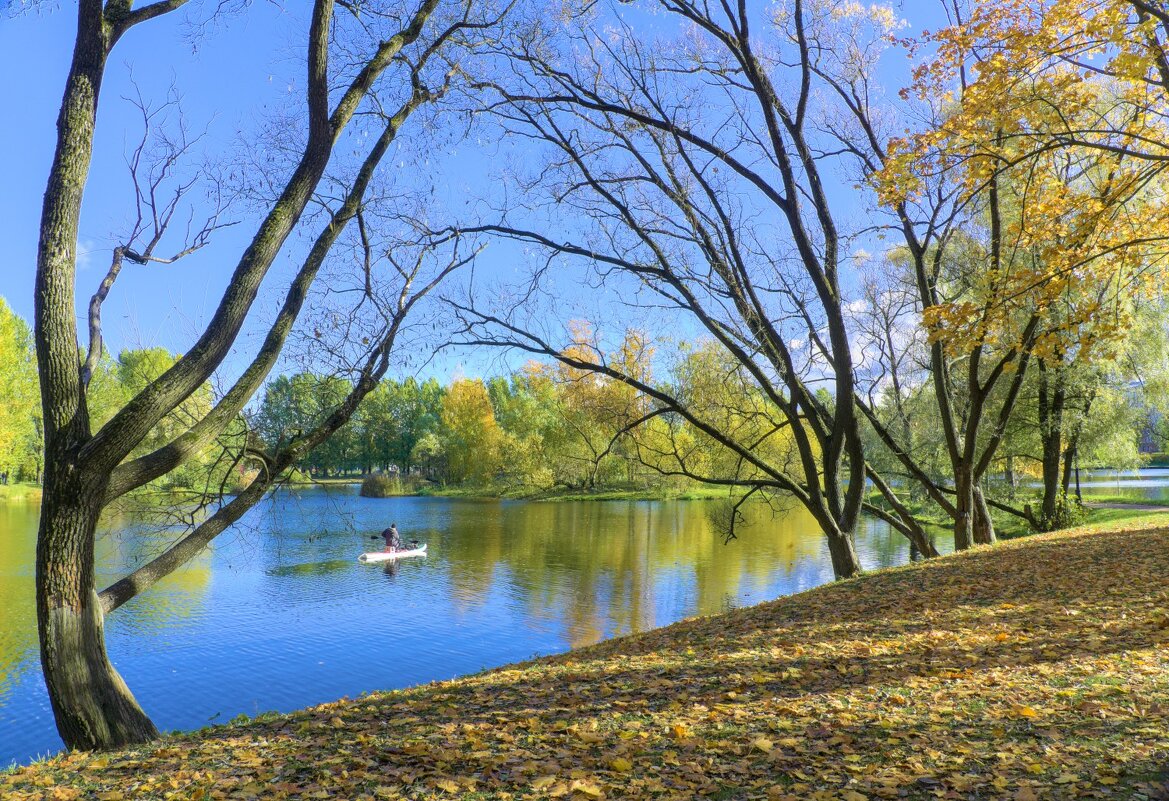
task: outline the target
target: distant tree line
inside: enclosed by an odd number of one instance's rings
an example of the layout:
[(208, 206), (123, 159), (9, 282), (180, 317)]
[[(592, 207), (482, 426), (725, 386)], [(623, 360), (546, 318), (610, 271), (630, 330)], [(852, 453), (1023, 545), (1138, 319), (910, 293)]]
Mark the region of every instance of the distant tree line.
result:
[[(5, 378), (0, 383), (0, 481), (40, 483), (43, 473), (43, 425), (35, 355), (28, 323), (14, 313), (6, 301), (0, 296), (0, 370)], [(99, 424), (108, 420), (133, 396), (174, 364), (179, 356), (160, 348), (124, 349), (115, 357), (105, 355), (95, 362), (89, 392), (89, 414)], [(213, 393), (210, 383), (206, 383), (157, 424), (133, 453), (145, 454), (168, 443), (213, 407)], [(217, 451), (211, 450), (150, 484), (152, 489), (205, 489), (209, 481), (222, 482), (226, 469), (212, 470), (217, 463)], [(230, 435), (239, 436), (243, 431), (237, 426)]]
[[(648, 395), (603, 373), (556, 362), (531, 362), (511, 374), (441, 383), (435, 379), (383, 379), (361, 404), (349, 423), (299, 461), (299, 470), (319, 478), (397, 473), (443, 484), (549, 489), (650, 488), (709, 479), (730, 481), (750, 468), (685, 418), (667, 412)], [(1135, 467), (1142, 465), (1141, 438), (1161, 441), (1165, 419), (1159, 412), (1163, 381), (1134, 378), (1160, 375), (1148, 367), (1165, 349), (1162, 321), (1148, 318), (1140, 336), (1132, 336), (1116, 358), (1093, 365), (1058, 366), (1045, 359), (1024, 381), (993, 471), (995, 503), (1032, 502), (1035, 521), (1064, 514), (1061, 498), (1074, 491), (1074, 468)], [(680, 348), (663, 360), (669, 368), (655, 380), (655, 350), (644, 334), (630, 330), (611, 353), (604, 353), (594, 328), (578, 322), (568, 349), (584, 362), (616, 366), (681, 398), (779, 464), (795, 459), (791, 436), (734, 359), (712, 342)], [(0, 481), (39, 482), (42, 473), (41, 416), (34, 355), (29, 327), (0, 297), (0, 367), (7, 379), (0, 385)], [(268, 447), (278, 447), (318, 425), (354, 387), (344, 378), (305, 371), (270, 379), (258, 407), (237, 424), (230, 437), (250, 429)], [(874, 413), (896, 425), (924, 471), (942, 485), (947, 474), (947, 456), (929, 383), (922, 383), (898, 396), (889, 390), (875, 398)], [(131, 396), (173, 364), (177, 357), (162, 348), (126, 349), (97, 363), (91, 387), (91, 413), (97, 421), (108, 419)], [(214, 450), (151, 484), (154, 489), (200, 489), (224, 480), (227, 471)], [(159, 448), (214, 405), (211, 387), (207, 384), (156, 426), (140, 449)], [(896, 476), (898, 462), (872, 427), (865, 433), (873, 466)]]
[(12, 311), (4, 299), (0, 297), (0, 367), (4, 374), (4, 380), (0, 382), (0, 479), (5, 483), (20, 481), (39, 481), (42, 471), (41, 419), (35, 357), (31, 334), (28, 325)]
[[(561, 365), (531, 363), (513, 373), (486, 379), (457, 379), (444, 386), (434, 379), (383, 379), (366, 398), (349, 423), (303, 459), (298, 467), (314, 476), (324, 477), (395, 472), (445, 484), (520, 486), (541, 489), (560, 487), (583, 489), (634, 485), (646, 487), (659, 475), (640, 459), (631, 428), (647, 413), (646, 400), (630, 387), (594, 374), (573, 371)], [(250, 418), (252, 429), (271, 447), (314, 425), (350, 388), (344, 378), (303, 372), (270, 380), (258, 409)], [(630, 331), (613, 357), (649, 376), (651, 351), (642, 335)], [(582, 348), (588, 329), (581, 326)]]

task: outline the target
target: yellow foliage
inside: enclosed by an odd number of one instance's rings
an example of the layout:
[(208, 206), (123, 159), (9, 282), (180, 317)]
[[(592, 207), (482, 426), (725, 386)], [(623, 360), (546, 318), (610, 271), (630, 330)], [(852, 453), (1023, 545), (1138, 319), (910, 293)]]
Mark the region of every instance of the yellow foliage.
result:
[(454, 380), (443, 397), (440, 417), (446, 437), (446, 453), (451, 477), (455, 482), (472, 481), (487, 481), (500, 469), (502, 433), (496, 421), (487, 389), (481, 380)]
[[(976, 243), (962, 291), (923, 312), (929, 335), (956, 356), (977, 345), (1030, 347), (1040, 357), (1073, 350), (1083, 359), (1104, 356), (1129, 322), (1131, 299), (1160, 282), (1163, 269), (1162, 240), (1169, 232), (1169, 187), (1161, 165), (1169, 152), (1166, 85), (1161, 84), (1155, 58), (1166, 55), (1150, 20), (1140, 20), (1131, 3), (1120, 0), (981, 0), (965, 23), (945, 28), (926, 37), (936, 54), (916, 69), (913, 92), (942, 111), (928, 128), (890, 143), (887, 164), (875, 181), (881, 201), (894, 206), (922, 194), (926, 180), (948, 180), (962, 203), (987, 215), (985, 237)], [(1040, 324), (1028, 330), (1026, 322), (1035, 316)]]

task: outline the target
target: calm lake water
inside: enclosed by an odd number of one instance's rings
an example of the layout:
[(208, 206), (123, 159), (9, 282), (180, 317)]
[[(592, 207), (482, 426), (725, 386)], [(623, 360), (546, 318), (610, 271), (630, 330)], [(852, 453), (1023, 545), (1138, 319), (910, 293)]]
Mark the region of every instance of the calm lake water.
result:
[(1081, 472), (1081, 488), (1086, 500), (1090, 501), (1092, 495), (1103, 495), (1122, 496), (1136, 500), (1147, 500), (1159, 502), (1169, 502), (1169, 468), (1146, 468), (1139, 470)]
[[(287, 492), (263, 503), (191, 564), (108, 617), (108, 653), (146, 710), (163, 730), (191, 729), (269, 710), (285, 711), (378, 689), (395, 688), (467, 673), (773, 598), (829, 582), (833, 575), (823, 537), (809, 515), (795, 508), (777, 516), (758, 510), (736, 540), (724, 546), (710, 525), (707, 502), (517, 502), (418, 498), (366, 499), (344, 488)], [(34, 504), (0, 502), (0, 767), (60, 749), (38, 663), (33, 582), (37, 510)], [(167, 536), (115, 519), (99, 539), (99, 573), (107, 582), (159, 551)], [(857, 547), (867, 570), (909, 561), (908, 542), (883, 524), (869, 521), (858, 535)], [(404, 536), (428, 542), (428, 557), (372, 565), (358, 564), (357, 555), (378, 546), (369, 537), (395, 520)], [(1169, 493), (1169, 471), (1146, 471), (1138, 478), (1091, 477), (1092, 490), (1115, 494), (1117, 480), (1127, 492)], [(1125, 485), (1140, 480), (1160, 482), (1153, 488)], [(951, 549), (944, 534), (937, 545)]]

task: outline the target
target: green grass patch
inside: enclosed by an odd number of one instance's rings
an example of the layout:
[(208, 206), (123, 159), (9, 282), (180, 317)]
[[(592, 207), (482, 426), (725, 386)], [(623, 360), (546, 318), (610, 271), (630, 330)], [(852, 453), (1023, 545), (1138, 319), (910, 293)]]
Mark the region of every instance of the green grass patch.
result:
[(30, 483), (20, 483), (16, 484), (0, 485), (0, 501), (39, 501), (42, 494), (42, 488), (38, 485)]

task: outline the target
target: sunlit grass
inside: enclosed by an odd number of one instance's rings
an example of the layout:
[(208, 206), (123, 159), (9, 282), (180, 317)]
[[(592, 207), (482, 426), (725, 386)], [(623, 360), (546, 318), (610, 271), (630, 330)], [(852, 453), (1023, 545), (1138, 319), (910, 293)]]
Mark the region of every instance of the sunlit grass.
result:
[(38, 500), (40, 499), (42, 492), (41, 488), (37, 485), (29, 483), (19, 483), (15, 484), (0, 485), (0, 501), (15, 501)]

